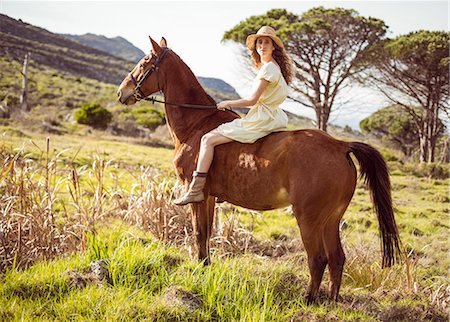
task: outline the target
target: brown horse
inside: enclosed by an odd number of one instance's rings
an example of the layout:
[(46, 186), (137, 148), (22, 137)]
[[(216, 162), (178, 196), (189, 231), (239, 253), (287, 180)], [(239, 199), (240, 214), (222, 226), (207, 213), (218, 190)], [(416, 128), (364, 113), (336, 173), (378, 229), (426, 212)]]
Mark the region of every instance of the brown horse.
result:
[[(292, 205), (307, 255), (310, 273), (310, 283), (307, 294), (308, 304), (315, 299), (327, 263), (331, 281), (330, 297), (337, 301), (343, 270), (345, 256), (341, 245), (339, 227), (340, 221), (352, 198), (356, 186), (357, 172), (349, 153), (354, 154), (360, 165), (361, 176), (368, 182), (378, 219), (383, 251), (383, 267), (393, 265), (400, 252), (400, 241), (392, 207), (389, 175), (385, 161), (377, 150), (365, 143), (340, 141), (319, 130), (308, 129), (273, 133), (251, 144), (233, 142), (217, 146), (205, 189), (205, 202), (191, 204), (192, 212), (200, 259), (209, 264), (209, 243), (214, 215), (216, 197), (242, 207), (258, 210), (268, 210)], [(185, 107), (215, 106), (215, 102), (203, 89), (190, 69), (174, 52), (167, 48), (164, 37), (159, 45), (150, 37), (153, 49), (151, 54), (143, 58), (123, 81), (118, 92), (120, 102), (129, 105), (155, 92), (162, 91), (166, 102), (165, 108), (169, 127), (175, 143), (174, 165), (179, 179), (187, 186), (191, 182), (198, 155), (201, 136), (220, 125), (240, 116), (230, 111), (222, 111), (212, 108), (197, 109)]]

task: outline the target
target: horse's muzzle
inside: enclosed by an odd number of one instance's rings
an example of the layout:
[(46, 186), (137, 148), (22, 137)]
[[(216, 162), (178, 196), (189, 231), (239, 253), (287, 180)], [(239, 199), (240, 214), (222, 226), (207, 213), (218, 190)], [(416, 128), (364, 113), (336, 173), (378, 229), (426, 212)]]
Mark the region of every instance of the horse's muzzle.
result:
[(132, 92), (130, 95), (124, 95), (123, 91), (119, 87), (119, 89), (117, 92), (119, 102), (126, 105), (131, 105), (137, 102), (136, 101), (136, 100)]

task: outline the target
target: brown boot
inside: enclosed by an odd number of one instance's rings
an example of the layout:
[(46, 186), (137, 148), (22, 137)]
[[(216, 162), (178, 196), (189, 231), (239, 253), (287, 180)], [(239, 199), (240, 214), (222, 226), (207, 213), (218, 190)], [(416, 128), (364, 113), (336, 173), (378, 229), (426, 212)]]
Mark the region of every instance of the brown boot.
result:
[(174, 200), (174, 204), (181, 206), (184, 205), (191, 203), (200, 202), (204, 200), (204, 194), (203, 190), (206, 182), (206, 176), (194, 176), (192, 181), (187, 192), (186, 191), (185, 195), (178, 199)]

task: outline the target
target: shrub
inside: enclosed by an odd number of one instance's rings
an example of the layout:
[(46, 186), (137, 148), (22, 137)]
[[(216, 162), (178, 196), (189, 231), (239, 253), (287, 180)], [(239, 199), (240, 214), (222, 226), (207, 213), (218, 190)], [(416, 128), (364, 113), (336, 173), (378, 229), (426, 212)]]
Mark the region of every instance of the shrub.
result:
[(96, 103), (83, 103), (80, 109), (75, 112), (75, 119), (77, 123), (89, 125), (96, 128), (102, 128), (102, 129), (106, 128), (109, 123), (112, 119), (112, 114), (106, 109), (102, 107)]
[(150, 107), (141, 106), (133, 110), (131, 113), (135, 119), (136, 123), (137, 124), (146, 128), (152, 131), (156, 129), (159, 126), (165, 124), (165, 114), (162, 112)]
[(158, 126), (163, 124), (165, 123), (162, 123), (160, 118), (154, 117), (141, 117), (136, 119), (136, 124), (137, 124), (146, 128), (150, 129), (151, 131), (155, 130)]
[(411, 173), (418, 177), (429, 177), (435, 179), (445, 179), (449, 178), (450, 171), (450, 167), (446, 164), (432, 163), (421, 163), (421, 164), (414, 166), (413, 164), (409, 165)]
[(400, 162), (389, 162), (389, 167), (391, 174), (400, 175), (404, 175), (406, 174), (415, 176), (421, 178), (426, 177), (434, 179), (439, 179), (443, 180), (449, 178), (450, 174), (450, 165), (441, 163), (429, 163), (431, 164), (423, 163), (407, 163), (403, 164)]

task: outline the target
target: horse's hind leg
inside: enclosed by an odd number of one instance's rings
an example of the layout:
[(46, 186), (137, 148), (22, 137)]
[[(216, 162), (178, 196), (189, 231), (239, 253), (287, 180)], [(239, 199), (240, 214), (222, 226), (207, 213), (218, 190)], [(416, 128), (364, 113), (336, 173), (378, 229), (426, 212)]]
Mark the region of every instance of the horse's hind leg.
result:
[(323, 239), (325, 251), (328, 259), (330, 278), (331, 283), (329, 296), (331, 300), (337, 301), (338, 299), (342, 276), (345, 259), (345, 255), (341, 243), (339, 230), (339, 226), (341, 215), (337, 218), (331, 218), (327, 223), (323, 232)]
[(307, 253), (309, 270), (310, 270), (310, 282), (307, 293), (306, 298), (307, 303), (310, 304), (315, 300), (320, 285), (323, 277), (324, 271), (328, 261), (323, 244), (322, 237), (322, 228), (313, 221), (307, 220), (315, 217), (307, 216), (305, 214), (301, 214), (295, 213), (300, 230), (303, 243)]

